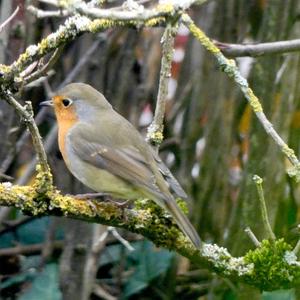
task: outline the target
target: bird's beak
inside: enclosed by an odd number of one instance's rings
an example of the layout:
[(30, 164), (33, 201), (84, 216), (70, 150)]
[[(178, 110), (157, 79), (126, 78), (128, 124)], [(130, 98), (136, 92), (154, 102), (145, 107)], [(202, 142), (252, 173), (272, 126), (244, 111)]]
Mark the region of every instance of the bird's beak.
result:
[(46, 100), (48, 101), (44, 101), (40, 103), (40, 106), (53, 106), (53, 101), (51, 100)]

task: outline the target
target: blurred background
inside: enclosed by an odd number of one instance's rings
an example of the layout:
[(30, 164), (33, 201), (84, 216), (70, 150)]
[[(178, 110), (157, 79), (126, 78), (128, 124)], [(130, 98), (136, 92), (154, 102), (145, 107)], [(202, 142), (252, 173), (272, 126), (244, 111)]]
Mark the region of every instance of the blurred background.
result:
[[(259, 239), (263, 239), (256, 189), (251, 177), (256, 173), (264, 179), (264, 191), (271, 223), (277, 237), (284, 236), (289, 243), (295, 244), (298, 238), (300, 188), (285, 174), (289, 165), (277, 147), (264, 131), (237, 87), (218, 67), (214, 60), (189, 33), (186, 28), (180, 26), (176, 38), (167, 105), (164, 139), (160, 149), (161, 156), (190, 197), (190, 217), (203, 240), (226, 247), (236, 257), (254, 247), (244, 231), (248, 225)], [(63, 218), (46, 217), (38, 218), (23, 215), (16, 209), (2, 207), (0, 211), (0, 299), (108, 299), (300, 299), (299, 291), (295, 290), (260, 294), (257, 290), (219, 277), (206, 269), (193, 266), (188, 260), (166, 250), (156, 248), (142, 237), (122, 230)], [(50, 108), (39, 108), (39, 103), (49, 98), (53, 92), (70, 82), (86, 82), (102, 92), (118, 112), (127, 118), (144, 134), (152, 119), (158, 87), (161, 53), (161, 39), (164, 28), (122, 29), (115, 28), (98, 34), (85, 34), (64, 47), (58, 61), (45, 76), (24, 87), (19, 96), (21, 102), (31, 99), (48, 156), (56, 186), (66, 194), (86, 193), (86, 188), (73, 178), (66, 168), (57, 147), (55, 118)], [(280, 41), (299, 37), (300, 2), (295, 0), (212, 0), (189, 11), (190, 15), (209, 37), (222, 43), (254, 43)], [(299, 88), (300, 67), (299, 52), (283, 54), (236, 58), (241, 71), (261, 100), (266, 114), (276, 129), (299, 157), (300, 109)], [(31, 44), (35, 44), (55, 30), (65, 21), (66, 17), (38, 18), (25, 9), (29, 4), (47, 11), (54, 8), (40, 1), (0, 0), (0, 24), (9, 17), (19, 4), (19, 12), (0, 34), (0, 64), (11, 64)], [(0, 180), (23, 185), (33, 183), (35, 168), (34, 153), (28, 133), (12, 108), (0, 101)], [(108, 1), (103, 7), (119, 6), (123, 1)], [(150, 6), (156, 1), (141, 1)]]

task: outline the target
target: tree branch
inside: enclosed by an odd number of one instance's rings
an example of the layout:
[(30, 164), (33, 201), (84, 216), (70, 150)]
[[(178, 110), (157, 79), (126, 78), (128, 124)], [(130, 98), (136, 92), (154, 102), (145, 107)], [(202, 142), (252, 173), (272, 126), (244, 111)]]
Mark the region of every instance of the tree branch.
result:
[(254, 175), (253, 177), (253, 181), (255, 182), (258, 193), (260, 208), (263, 224), (265, 231), (267, 234), (268, 238), (269, 238), (273, 241), (277, 240), (276, 239), (276, 237), (273, 231), (272, 230), (269, 220), (267, 210), (265, 201), (264, 196), (262, 185), (263, 181), (258, 175)]
[(44, 178), (45, 182), (43, 184), (40, 188), (47, 188), (48, 184), (52, 185), (52, 176), (47, 161), (47, 156), (43, 146), (42, 140), (37, 126), (34, 120), (32, 106), (31, 102), (27, 101), (24, 107), (13, 97), (10, 91), (6, 91), (3, 95), (7, 102), (14, 107), (21, 119), (26, 125), (31, 135), (33, 143), (37, 156), (39, 164), (38, 167), (40, 175)]
[(215, 45), (220, 49), (225, 56), (230, 57), (240, 57), (247, 56), (256, 57), (265, 55), (276, 54), (280, 54), (289, 52), (293, 52), (300, 51), (300, 39), (293, 40), (283, 41), (264, 43), (254, 44), (231, 44), (223, 43), (218, 41), (214, 41)]
[(8, 23), (9, 25), (9, 22), (11, 22), (15, 16), (16, 16), (19, 11), (19, 6), (17, 6), (15, 10), (10, 17), (1, 24), (0, 25), (0, 34), (1, 32)]
[(163, 139), (163, 122), (165, 113), (166, 99), (168, 92), (168, 85), (169, 79), (171, 75), (171, 68), (173, 53), (174, 39), (177, 32), (177, 25), (173, 26), (172, 24), (168, 23), (166, 29), (162, 38), (163, 47), (162, 52), (160, 75), (159, 86), (157, 98), (154, 118), (152, 122), (149, 126), (147, 130), (147, 140), (158, 146), (160, 145)]
[(288, 172), (289, 176), (294, 177), (298, 183), (300, 180), (300, 162), (294, 152), (283, 140), (273, 127), (272, 123), (269, 121), (263, 111), (262, 105), (250, 87), (247, 81), (241, 74), (236, 65), (234, 60), (230, 60), (225, 57), (221, 52), (219, 48), (209, 39), (201, 29), (197, 27), (193, 21), (187, 14), (183, 14), (182, 19), (183, 23), (188, 27), (191, 32), (210, 53), (213, 54), (222, 70), (231, 78), (232, 78), (239, 87), (262, 125), (266, 132), (275, 142), (279, 147), (284, 155), (286, 156), (293, 166)]
[[(270, 290), (285, 287), (295, 286), (300, 279), (300, 264), (296, 261), (287, 260), (291, 247), (281, 240), (274, 242), (272, 248), (269, 247), (267, 243), (262, 243), (261, 247), (251, 252), (249, 256), (235, 258), (231, 256), (227, 249), (213, 244), (203, 244), (201, 251), (196, 249), (172, 221), (167, 212), (160, 208), (153, 202), (149, 200), (136, 200), (134, 208), (121, 208), (117, 203), (111, 202), (103, 202), (94, 200), (92, 205), (87, 201), (76, 199), (69, 196), (62, 196), (58, 190), (52, 190), (42, 193), (33, 186), (18, 186), (3, 182), (0, 186), (0, 206), (13, 206), (20, 209), (25, 213), (37, 216), (49, 215), (58, 216), (63, 216), (95, 223), (123, 228), (132, 232), (140, 234), (152, 241), (155, 245), (174, 251), (191, 260), (194, 264), (209, 268), (220, 275), (227, 278), (241, 282), (245, 282), (257, 287), (264, 284), (264, 290)], [(276, 258), (281, 265), (282, 272), (278, 274), (275, 281), (268, 281), (268, 276), (275, 276), (271, 265), (268, 259), (264, 264), (261, 260), (261, 255), (270, 249), (276, 254)], [(261, 268), (263, 271), (263, 277), (259, 277)], [(287, 272), (291, 276), (286, 276)]]

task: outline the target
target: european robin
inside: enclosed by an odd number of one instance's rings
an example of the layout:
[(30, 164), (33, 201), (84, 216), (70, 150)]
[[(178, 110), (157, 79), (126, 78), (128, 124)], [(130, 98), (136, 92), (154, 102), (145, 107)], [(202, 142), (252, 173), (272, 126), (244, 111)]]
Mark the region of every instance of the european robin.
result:
[(75, 177), (84, 184), (95, 191), (110, 194), (116, 198), (133, 200), (143, 196), (154, 201), (160, 206), (168, 211), (174, 218), (179, 227), (198, 249), (201, 242), (196, 231), (186, 216), (179, 208), (172, 193), (183, 199), (188, 197), (177, 181), (152, 148), (146, 142), (134, 126), (114, 110), (102, 94), (89, 85), (81, 83), (72, 83), (62, 89), (49, 101), (42, 102), (41, 105), (53, 105), (58, 124), (58, 137), (59, 149), (68, 168)]

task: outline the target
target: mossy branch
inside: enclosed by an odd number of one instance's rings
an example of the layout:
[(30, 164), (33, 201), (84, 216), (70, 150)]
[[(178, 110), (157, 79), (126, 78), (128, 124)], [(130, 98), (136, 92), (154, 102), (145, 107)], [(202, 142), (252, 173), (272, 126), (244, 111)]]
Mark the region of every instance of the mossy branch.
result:
[(7, 183), (0, 184), (0, 206), (11, 206), (21, 209), (24, 213), (36, 216), (61, 216), (123, 228), (132, 232), (140, 234), (152, 241), (155, 245), (174, 251), (189, 259), (196, 265), (206, 267), (222, 276), (238, 282), (244, 282), (261, 289), (268, 290), (293, 287), (299, 283), (300, 275), (300, 264), (297, 260), (295, 254), (291, 251), (292, 247), (282, 240), (275, 241), (271, 247), (269, 241), (263, 241), (260, 247), (253, 251), (249, 251), (245, 256), (236, 258), (231, 256), (227, 249), (214, 244), (203, 244), (201, 251), (196, 249), (179, 229), (167, 213), (153, 202), (148, 200), (137, 200), (133, 208), (125, 208), (112, 201), (104, 201), (94, 200), (92, 205), (87, 201), (74, 198), (70, 196), (64, 196), (50, 185), (47, 192), (40, 192), (39, 187), (42, 176), (38, 176), (33, 186), (18, 186)]

